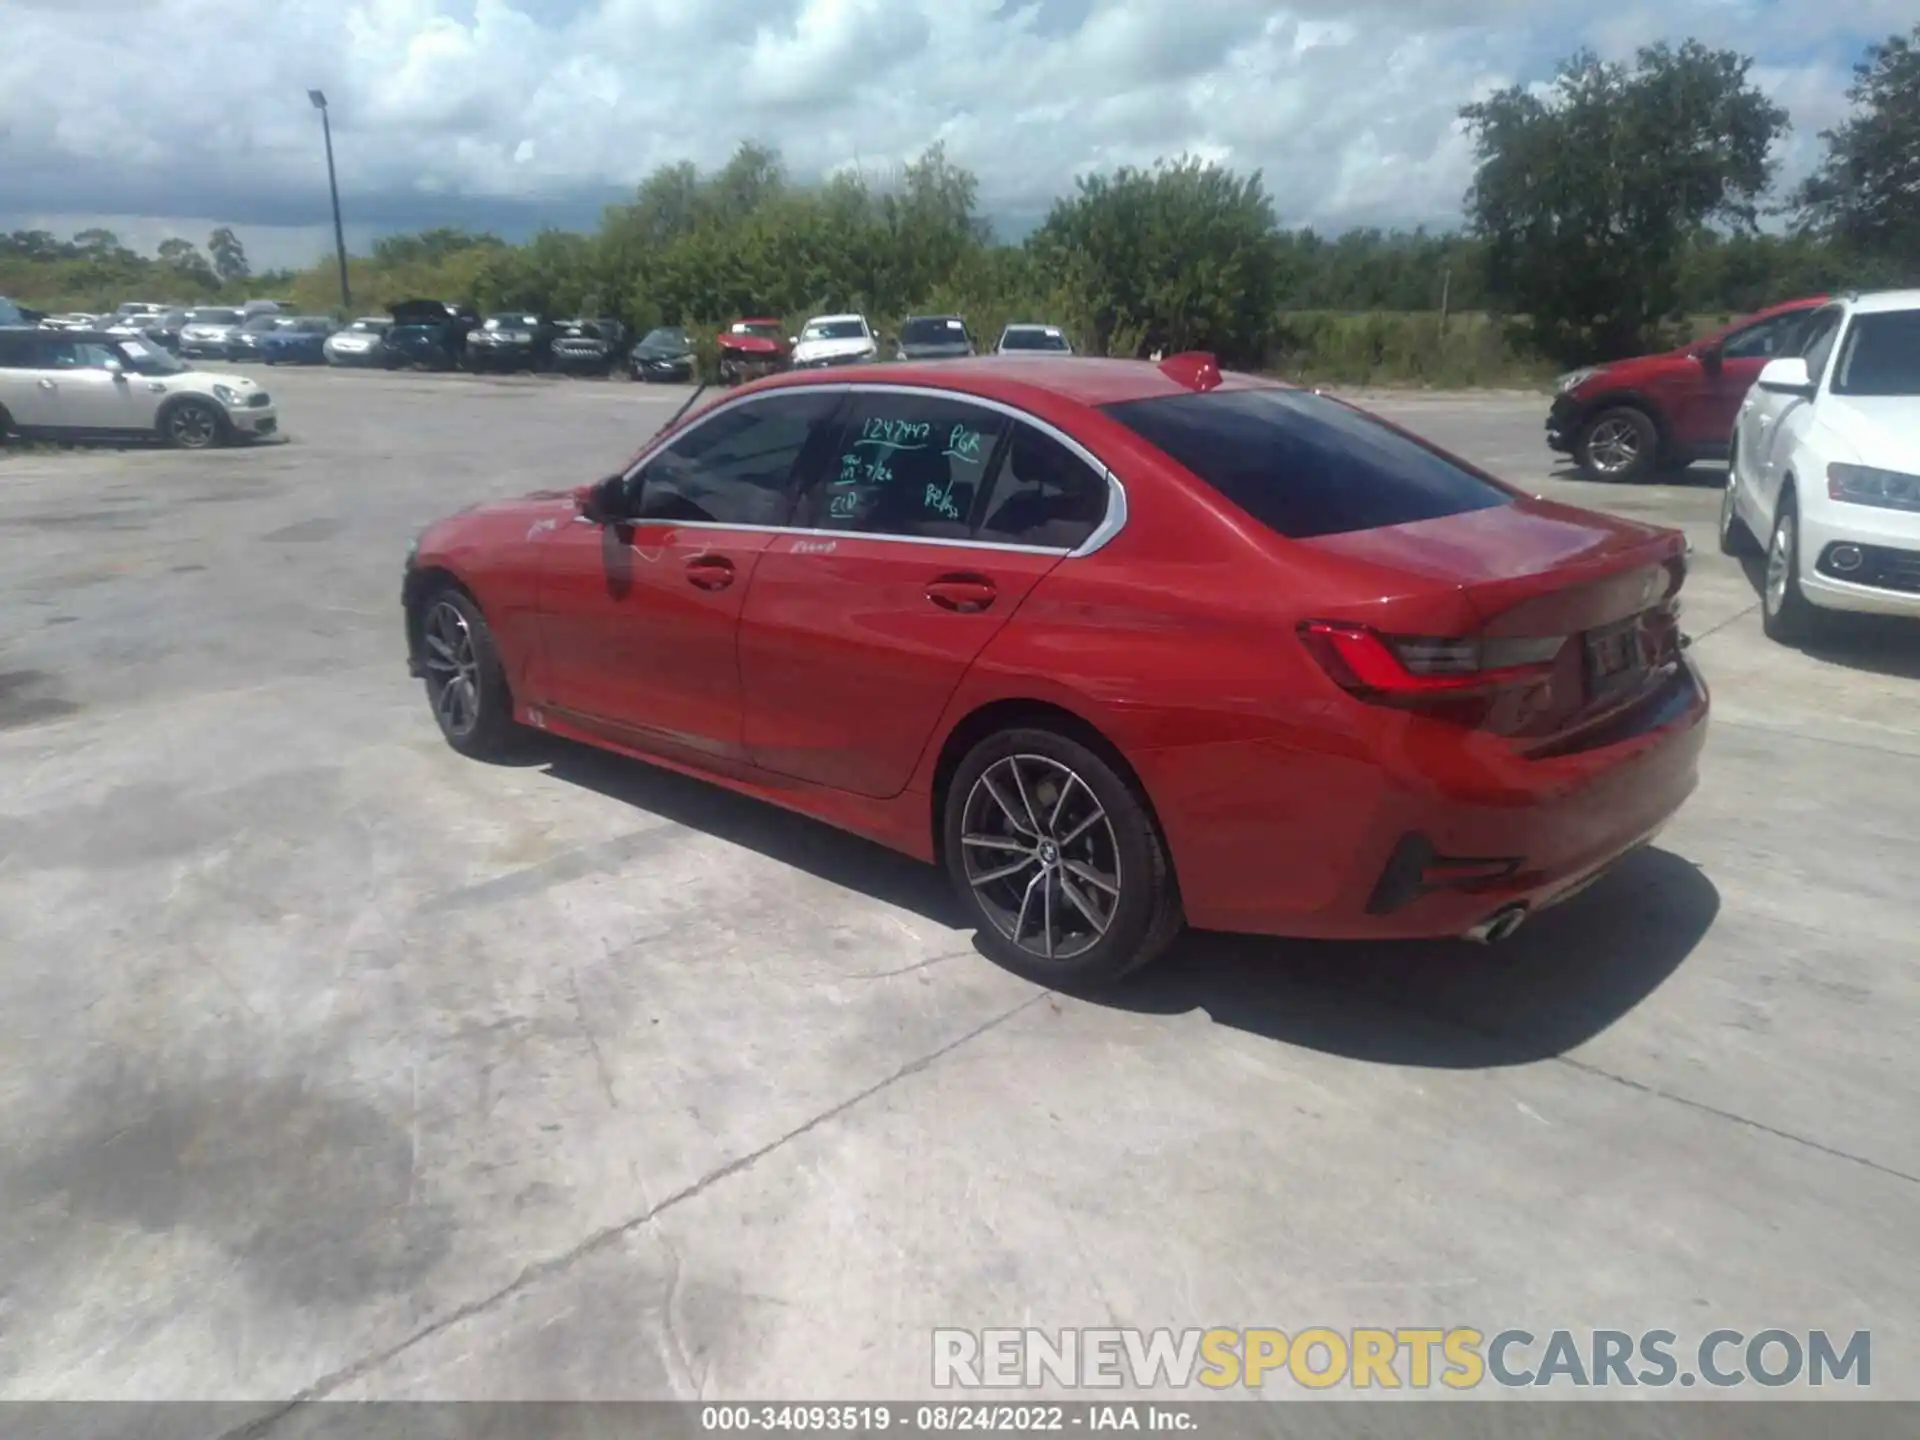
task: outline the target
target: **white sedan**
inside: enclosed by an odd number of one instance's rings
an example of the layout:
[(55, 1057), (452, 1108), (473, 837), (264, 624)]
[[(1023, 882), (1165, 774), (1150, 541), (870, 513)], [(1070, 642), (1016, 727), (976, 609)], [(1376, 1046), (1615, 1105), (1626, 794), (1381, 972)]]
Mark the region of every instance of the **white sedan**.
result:
[(1828, 611), (1848, 611), (1920, 617), (1920, 290), (1848, 296), (1814, 312), (1800, 338), (1800, 357), (1775, 359), (1764, 368), (1736, 418), (1720, 522), (1721, 549), (1730, 554), (1751, 553), (1757, 536), (1768, 536), (1762, 620), (1768, 636), (1788, 644), (1807, 638)]

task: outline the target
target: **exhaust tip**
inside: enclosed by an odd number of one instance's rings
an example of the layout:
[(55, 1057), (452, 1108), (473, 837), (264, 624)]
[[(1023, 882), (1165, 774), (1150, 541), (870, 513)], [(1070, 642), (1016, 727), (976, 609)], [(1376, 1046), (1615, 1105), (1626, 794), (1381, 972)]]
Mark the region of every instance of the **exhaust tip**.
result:
[(1524, 905), (1514, 905), (1496, 912), (1467, 931), (1463, 937), (1475, 943), (1490, 945), (1499, 943), (1510, 937), (1527, 919), (1528, 912)]

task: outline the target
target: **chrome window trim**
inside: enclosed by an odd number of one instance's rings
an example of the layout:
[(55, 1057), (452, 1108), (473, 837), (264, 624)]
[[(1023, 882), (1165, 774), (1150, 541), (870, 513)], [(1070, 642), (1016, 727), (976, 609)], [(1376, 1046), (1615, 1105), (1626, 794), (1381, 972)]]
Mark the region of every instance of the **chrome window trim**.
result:
[(787, 386), (728, 398), (701, 413), (691, 424), (657, 438), (622, 475), (628, 481), (669, 446), (736, 407), (788, 394), (823, 392), (842, 397), (868, 393), (911, 395), (973, 404), (1030, 426), (1057, 442), (1106, 481), (1108, 493), (1106, 515), (1077, 547), (1041, 547), (1002, 542), (894, 535), (876, 532), (838, 531), (790, 526), (735, 525), (718, 522), (669, 522), (682, 528), (713, 529), (954, 546), (968, 548), (1085, 558), (1107, 545), (1124, 530), (1128, 519), (1127, 493), (1121, 480), (1081, 442), (1047, 421), (1009, 403), (963, 391), (928, 386), (876, 381), (853, 381), (830, 384)]

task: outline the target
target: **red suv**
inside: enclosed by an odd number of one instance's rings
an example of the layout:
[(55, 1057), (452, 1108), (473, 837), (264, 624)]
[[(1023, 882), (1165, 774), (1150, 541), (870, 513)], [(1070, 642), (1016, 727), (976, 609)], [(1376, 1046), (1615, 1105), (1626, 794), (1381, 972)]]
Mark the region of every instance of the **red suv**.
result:
[(1615, 481), (1640, 479), (1659, 469), (1681, 469), (1697, 460), (1724, 458), (1736, 414), (1760, 371), (1769, 360), (1794, 354), (1804, 319), (1828, 299), (1818, 296), (1791, 301), (1762, 311), (1716, 334), (1671, 351), (1576, 371), (1560, 378), (1546, 426), (1550, 448), (1571, 455), (1590, 479)]

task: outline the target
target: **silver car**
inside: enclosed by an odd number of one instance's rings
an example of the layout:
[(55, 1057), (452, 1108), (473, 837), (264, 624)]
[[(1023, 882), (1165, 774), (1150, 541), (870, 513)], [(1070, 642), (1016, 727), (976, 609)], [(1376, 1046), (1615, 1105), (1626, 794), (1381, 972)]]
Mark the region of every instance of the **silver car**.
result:
[(225, 358), (231, 352), (234, 336), (247, 318), (238, 309), (219, 307), (203, 307), (189, 311), (180, 332), (180, 355), (191, 358), (204, 357)]
[(385, 359), (384, 333), (394, 324), (388, 316), (370, 316), (354, 320), (350, 325), (328, 337), (323, 346), (323, 354), (329, 364), (343, 366), (383, 364)]

